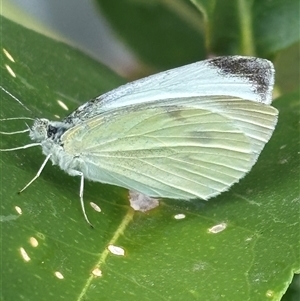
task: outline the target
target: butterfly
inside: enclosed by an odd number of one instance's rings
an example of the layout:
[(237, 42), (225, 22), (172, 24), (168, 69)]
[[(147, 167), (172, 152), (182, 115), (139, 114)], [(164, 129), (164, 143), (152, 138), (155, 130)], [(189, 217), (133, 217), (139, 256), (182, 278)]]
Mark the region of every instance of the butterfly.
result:
[(37, 118), (29, 129), (29, 136), (35, 142), (24, 146), (1, 151), (10, 151), (39, 145), (46, 158), (37, 174), (22, 190), (26, 188), (38, 177), (49, 160), (70, 175), (80, 177), (80, 199), (85, 218), (89, 222), (84, 209), (83, 199), (84, 179), (120, 186), (144, 196), (143, 201), (153, 198), (166, 198), (188, 200), (197, 198), (207, 200), (227, 190), (247, 174), (255, 163), (265, 145), (271, 137), (277, 123), (278, 113), (277, 109), (271, 106), (275, 71), (272, 63), (266, 59), (240, 56), (224, 56), (201, 61), (166, 71), (126, 84), (85, 103), (61, 121), (53, 121), (43, 118)]

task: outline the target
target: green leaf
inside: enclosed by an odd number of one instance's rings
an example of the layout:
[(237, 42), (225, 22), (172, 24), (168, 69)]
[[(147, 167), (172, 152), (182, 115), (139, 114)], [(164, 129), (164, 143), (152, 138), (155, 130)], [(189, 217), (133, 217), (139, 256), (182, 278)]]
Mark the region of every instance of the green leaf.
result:
[(116, 1), (97, 0), (96, 2), (100, 5), (102, 11), (109, 21), (111, 25), (122, 40), (132, 48), (132, 49), (143, 62), (158, 68), (165, 69), (195, 61), (205, 57), (202, 22), (200, 13), (187, 1), (159, 1), (161, 0), (151, 1), (140, 0), (134, 1), (130, 0)]
[[(275, 105), (280, 111), (279, 122), (272, 138), (266, 146), (257, 163), (248, 175), (229, 191), (207, 202), (198, 200), (191, 202), (163, 200), (158, 208), (144, 214), (135, 212), (128, 206), (127, 190), (98, 183), (86, 182), (84, 195), (87, 213), (95, 228), (91, 229), (83, 218), (78, 198), (79, 179), (65, 174), (56, 166), (47, 166), (39, 178), (20, 195), (16, 194), (37, 172), (44, 158), (39, 148), (34, 148), (10, 152), (1, 152), (1, 206), (2, 300), (218, 300), (280, 300), (295, 272), (300, 272), (299, 196), (298, 190), (299, 172), (299, 133), (298, 128), (299, 94), (290, 94), (275, 101)], [(62, 117), (68, 113), (57, 103), (59, 99), (73, 110), (81, 103), (118, 85), (123, 81), (99, 64), (70, 47), (42, 36), (2, 18), (1, 35), (3, 48), (14, 57), (14, 63), (2, 51), (1, 68), (1, 86), (22, 100), (33, 112), (35, 116), (56, 120), (58, 115)], [(31, 115), (12, 98), (1, 90), (1, 118)], [(27, 134), (1, 135), (1, 148), (21, 146), (30, 143)], [(30, 125), (30, 120), (1, 121), (1, 131), (14, 131), (26, 128), (25, 121)], [(106, 250), (110, 243), (125, 249), (125, 256), (116, 256)], [(211, 227), (222, 224), (225, 230), (215, 234), (208, 232)], [(91, 208), (90, 202), (94, 202), (103, 209), (100, 213)], [(180, 220), (173, 218), (177, 214), (185, 214), (185, 218)], [(97, 267), (102, 271), (102, 277), (97, 277)], [(24, 250), (31, 260), (26, 261)], [(9, 72), (9, 68), (14, 71), (15, 77)]]
[(290, 1), (275, 0), (271, 1), (267, 0), (254, 0), (253, 7), (253, 23), (255, 39), (257, 46), (257, 52), (262, 56), (269, 56), (296, 43), (300, 40), (299, 30), (300, 26), (299, 13), (299, 0), (288, 0)]
[(280, 52), (276, 58), (275, 64), (276, 74), (276, 84), (277, 88), (279, 88), (282, 93), (288, 93), (292, 91), (296, 91), (299, 90), (300, 75), (300, 71), (299, 64), (295, 63), (300, 61), (300, 43), (296, 43), (298, 44), (292, 46)]
[(288, 1), (276, 0), (272, 1), (266, 0), (234, 0), (230, 1), (216, 0), (212, 1), (202, 0), (190, 0), (196, 5), (206, 18), (206, 26), (208, 29), (205, 36), (208, 53), (219, 54), (235, 54), (254, 55), (262, 57), (272, 57), (276, 53), (294, 44), (299, 41), (299, 28), (300, 24), (299, 19), (299, 0), (292, 0)]
[(116, 1), (96, 0), (104, 14), (117, 34), (137, 55), (143, 62), (158, 68), (164, 69), (198, 60), (211, 55), (239, 54), (263, 57), (272, 57), (275, 53), (292, 45), (299, 41), (299, 0), (284, 1), (280, 0), (233, 0), (229, 1), (219, 0), (191, 0), (199, 12), (190, 5), (188, 1), (179, 0), (169, 1), (164, 0), (148, 1), (134, 1), (130, 0)]

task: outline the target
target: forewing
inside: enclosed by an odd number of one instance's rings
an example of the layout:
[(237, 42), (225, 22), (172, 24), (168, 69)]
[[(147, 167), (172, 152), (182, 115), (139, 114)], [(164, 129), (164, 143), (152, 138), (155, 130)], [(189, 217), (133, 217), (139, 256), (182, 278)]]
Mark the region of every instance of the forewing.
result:
[(194, 63), (152, 75), (145, 78), (134, 81), (119, 87), (92, 100), (81, 106), (66, 118), (70, 122), (75, 119), (79, 122), (93, 117), (103, 112), (116, 109), (121, 107), (141, 104), (165, 99), (174, 100), (187, 97), (220, 96), (224, 95), (241, 98), (267, 104), (270, 104), (272, 100), (271, 93), (273, 88), (274, 78), (274, 71), (273, 64), (269, 61), (261, 58), (237, 56), (226, 56), (224, 57), (218, 57)]
[(140, 192), (153, 197), (162, 197), (182, 199), (200, 198), (207, 199), (218, 194), (227, 189), (245, 175), (252, 167), (265, 144), (269, 139), (274, 129), (277, 119), (277, 110), (269, 106), (254, 102), (236, 98), (222, 97), (196, 97), (192, 98), (158, 101), (109, 111), (91, 119), (69, 130), (61, 137), (66, 152), (72, 155), (81, 157), (83, 163), (81, 168), (86, 178), (123, 187)]

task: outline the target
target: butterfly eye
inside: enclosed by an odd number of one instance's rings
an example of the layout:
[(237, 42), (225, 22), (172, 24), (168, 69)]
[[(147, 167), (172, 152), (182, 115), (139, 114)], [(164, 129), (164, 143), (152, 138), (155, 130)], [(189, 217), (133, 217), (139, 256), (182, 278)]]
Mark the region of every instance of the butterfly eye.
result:
[(54, 137), (58, 130), (57, 127), (55, 127), (51, 125), (49, 125), (48, 128), (47, 133), (47, 137), (49, 138)]

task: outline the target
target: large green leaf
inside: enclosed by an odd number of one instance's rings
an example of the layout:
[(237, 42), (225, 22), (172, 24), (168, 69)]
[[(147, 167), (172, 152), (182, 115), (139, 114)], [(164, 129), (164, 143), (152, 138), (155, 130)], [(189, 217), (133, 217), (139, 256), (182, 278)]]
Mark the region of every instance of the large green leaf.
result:
[(268, 56), (286, 48), (294, 44), (300, 40), (299, 30), (300, 26), (299, 13), (300, 4), (299, 0), (291, 0), (287, 1), (279, 0), (275, 0), (271, 1), (267, 0), (254, 0), (254, 2), (252, 10), (254, 34), (258, 53), (263, 56)]
[[(105, 16), (118, 35), (138, 56), (143, 62), (162, 69), (176, 66), (212, 55), (236, 54), (253, 55), (272, 58), (279, 51), (283, 50), (299, 41), (299, 0), (291, 0), (287, 1), (279, 0), (232, 0), (228, 1), (220, 0), (176, 0), (172, 1), (160, 0), (153, 1), (133, 0), (114, 1), (96, 0)], [(191, 6), (189, 2), (193, 3), (199, 12)]]
[(207, 29), (205, 38), (208, 52), (220, 54), (231, 54), (236, 53), (248, 55), (255, 55), (263, 57), (270, 57), (279, 51), (284, 49), (298, 42), (300, 38), (299, 33), (299, 0), (292, 0), (288, 1), (278, 0), (271, 1), (267, 0), (232, 0), (228, 1), (216, 0), (211, 1), (205, 0), (191, 0), (199, 9), (205, 17), (205, 22)]
[(165, 69), (195, 61), (205, 57), (204, 42), (201, 15), (190, 2), (185, 0), (168, 1), (154, 0), (150, 1), (144, 0), (128, 0), (116, 1), (96, 0), (105, 16), (111, 25), (122, 40), (131, 47), (131, 48), (143, 62), (156, 67)]
[[(47, 166), (38, 180), (20, 195), (15, 194), (36, 174), (44, 158), (39, 149), (35, 148), (12, 152), (1, 152), (1, 248), (2, 300), (198, 300), (279, 300), (287, 288), (295, 272), (300, 272), (299, 253), (299, 190), (298, 128), (299, 94), (291, 94), (274, 101), (280, 112), (279, 122), (271, 140), (267, 145), (254, 168), (243, 180), (229, 191), (207, 202), (198, 200), (192, 202), (162, 201), (159, 207), (145, 214), (132, 211), (128, 204), (126, 190), (98, 183), (87, 182), (85, 188), (85, 201), (88, 215), (96, 229), (91, 229), (83, 218), (78, 198), (79, 179), (66, 175), (56, 166)], [(67, 113), (56, 101), (61, 99), (72, 111), (80, 103), (121, 83), (120, 79), (96, 62), (67, 46), (39, 35), (2, 18), (1, 35), (1, 45), (14, 59), (14, 63), (2, 51), (1, 68), (1, 85), (19, 98), (38, 116), (56, 120), (56, 115), (62, 116)], [(31, 116), (16, 101), (1, 91), (1, 117)], [(1, 148), (19, 146), (29, 143), (28, 135), (1, 135)], [(26, 128), (25, 121), (1, 121), (1, 131), (12, 131)], [(125, 248), (125, 256), (114, 256), (106, 250), (109, 243)], [(210, 228), (219, 224), (226, 226), (224, 230), (214, 234), (209, 232)], [(89, 202), (97, 203), (102, 209), (101, 214), (90, 207)], [(99, 278), (92, 273), (97, 266), (103, 273)], [(180, 220), (173, 218), (178, 213), (185, 214), (185, 218)], [(25, 250), (31, 260), (26, 261), (20, 251)], [(16, 78), (8, 72), (9, 68), (14, 71)]]

